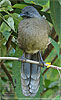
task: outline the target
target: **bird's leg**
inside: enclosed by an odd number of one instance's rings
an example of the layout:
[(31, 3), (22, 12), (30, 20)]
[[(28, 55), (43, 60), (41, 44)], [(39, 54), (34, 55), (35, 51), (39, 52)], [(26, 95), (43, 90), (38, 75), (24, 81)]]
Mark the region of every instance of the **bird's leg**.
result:
[(45, 63), (46, 62), (44, 62), (41, 54), (39, 50), (40, 61), (41, 60), (39, 63), (41, 64), (42, 62), (43, 66), (43, 68)]
[(22, 59), (26, 60), (25, 53), (22, 53), (24, 54), (20, 57), (19, 58), (18, 60), (20, 61), (20, 59), (24, 60)]

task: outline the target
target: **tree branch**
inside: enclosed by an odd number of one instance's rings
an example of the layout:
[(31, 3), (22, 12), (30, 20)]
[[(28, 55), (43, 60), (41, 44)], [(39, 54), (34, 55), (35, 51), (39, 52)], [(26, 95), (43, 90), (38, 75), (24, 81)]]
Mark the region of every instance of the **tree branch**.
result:
[[(54, 48), (52, 44), (51, 43), (48, 45), (48, 49), (47, 47), (42, 57), (44, 61), (53, 49)], [(58, 42), (58, 36), (56, 36), (54, 40), (57, 42)]]
[(13, 80), (10, 74), (5, 65), (5, 63), (4, 65), (2, 61), (0, 64), (1, 67), (4, 71), (11, 82), (13, 86), (14, 87), (15, 87), (13, 81)]
[[(42, 67), (44, 65), (41, 64), (39, 64), (41, 63), (36, 61), (25, 59), (23, 59), (15, 57), (0, 57), (0, 60), (14, 60), (24, 62), (35, 64), (40, 65)], [(45, 62), (44, 66), (47, 66), (45, 67), (50, 66), (49, 68), (53, 68), (56, 69), (61, 70), (61, 67), (56, 66), (47, 64)]]

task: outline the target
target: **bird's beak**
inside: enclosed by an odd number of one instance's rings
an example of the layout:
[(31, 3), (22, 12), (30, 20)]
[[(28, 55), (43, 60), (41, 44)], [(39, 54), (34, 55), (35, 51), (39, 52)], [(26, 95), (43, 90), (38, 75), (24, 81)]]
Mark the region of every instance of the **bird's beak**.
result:
[(17, 16), (20, 17), (25, 16), (25, 14), (21, 13)]

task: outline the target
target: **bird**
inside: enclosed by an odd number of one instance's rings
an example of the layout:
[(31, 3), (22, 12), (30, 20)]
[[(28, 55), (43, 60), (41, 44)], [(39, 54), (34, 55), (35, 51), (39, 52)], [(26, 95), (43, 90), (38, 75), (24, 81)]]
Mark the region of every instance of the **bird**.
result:
[[(37, 9), (32, 6), (27, 6), (23, 8), (20, 14), (21, 17), (23, 17), (23, 20), (21, 20), (18, 26), (18, 41), (19, 49), (20, 47), (23, 51), (23, 53), (22, 58), (23, 58), (36, 61), (42, 62), (44, 61), (40, 61), (39, 51), (43, 51), (46, 47), (48, 43), (49, 38), (48, 38), (50, 31), (50, 26), (45, 18), (41, 16), (37, 10)], [(40, 75), (41, 67), (39, 65), (33, 64), (22, 62), (21, 63), (21, 71), (20, 69), (21, 77), (21, 82), (22, 94), (23, 92), (24, 96), (33, 97), (36, 95), (39, 89), (40, 85)]]

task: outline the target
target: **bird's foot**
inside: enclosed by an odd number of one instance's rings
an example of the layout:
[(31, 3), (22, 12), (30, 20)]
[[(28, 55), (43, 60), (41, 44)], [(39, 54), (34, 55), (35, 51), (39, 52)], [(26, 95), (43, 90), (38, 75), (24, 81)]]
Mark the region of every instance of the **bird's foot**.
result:
[(42, 65), (40, 66), (44, 68), (45, 62), (44, 61), (40, 61), (39, 64)]
[(25, 58), (24, 53), (21, 57), (20, 56), (18, 60), (20, 61), (21, 59), (22, 61), (27, 59)]

